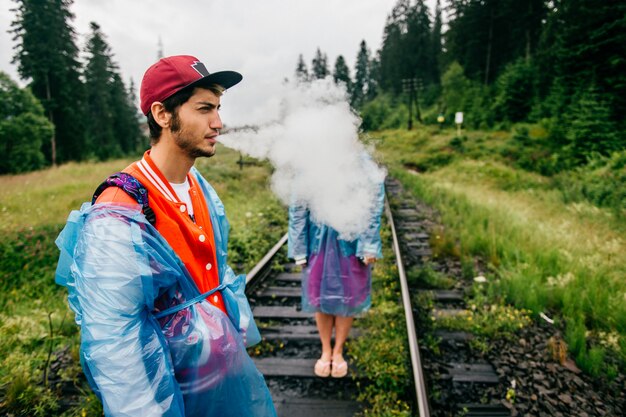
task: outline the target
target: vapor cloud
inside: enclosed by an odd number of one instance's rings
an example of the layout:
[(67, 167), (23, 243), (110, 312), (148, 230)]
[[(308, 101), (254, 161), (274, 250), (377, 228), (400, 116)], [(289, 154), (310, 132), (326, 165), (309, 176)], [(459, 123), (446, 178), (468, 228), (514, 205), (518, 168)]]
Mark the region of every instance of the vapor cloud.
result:
[(374, 209), (380, 185), (385, 176), (385, 171), (370, 158), (368, 150), (358, 138), (360, 119), (351, 110), (345, 88), (335, 85), (331, 78), (307, 83), (285, 83), (278, 91), (270, 92), (263, 113), (267, 116), (264, 122), (252, 128), (234, 129), (219, 138), (224, 145), (256, 158), (269, 160), (275, 169), (271, 182), (272, 189), (285, 204), (297, 201), (308, 206), (314, 219), (335, 228), (343, 239), (354, 239), (367, 228)]

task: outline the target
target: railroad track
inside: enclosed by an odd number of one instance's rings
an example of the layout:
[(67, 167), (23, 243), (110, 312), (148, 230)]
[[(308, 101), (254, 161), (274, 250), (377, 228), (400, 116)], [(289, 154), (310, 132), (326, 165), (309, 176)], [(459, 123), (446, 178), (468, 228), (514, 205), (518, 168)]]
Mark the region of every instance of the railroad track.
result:
[(360, 410), (361, 406), (355, 399), (359, 377), (353, 378), (349, 377), (338, 379), (316, 377), (313, 372), (314, 364), (321, 354), (319, 338), (313, 314), (300, 311), (301, 283), (301, 275), (294, 265), (286, 262), (285, 248), (286, 234), (279, 241), (253, 269), (247, 276), (246, 291), (253, 307), (253, 313), (263, 339), (260, 346), (253, 348), (251, 353), (258, 369), (264, 375), (273, 398), (279, 417), (286, 416), (311, 417), (315, 416), (334, 417), (352, 416)]
[[(430, 210), (405, 194), (399, 182), (389, 178), (386, 185), (389, 200), (393, 200), (393, 211), (388, 202), (386, 209), (392, 231), (407, 318), (408, 335), (411, 351), (417, 403), (420, 417), (437, 416), (494, 417), (510, 417), (511, 411), (500, 402), (488, 402), (496, 391), (506, 391), (506, 386), (492, 365), (479, 357), (468, 355), (468, 345), (474, 336), (470, 333), (454, 331), (431, 331), (429, 321), (464, 314), (467, 310), (464, 300), (470, 289), (470, 285), (460, 277), (461, 268), (452, 260), (435, 260), (430, 245), (433, 229), (437, 226), (432, 220), (433, 216), (424, 214)], [(436, 272), (456, 280), (446, 280), (443, 288), (421, 281), (407, 283), (405, 268), (432, 269)], [(431, 310), (421, 310), (411, 302), (418, 297), (428, 297)], [(437, 340), (437, 355), (424, 345), (420, 351), (418, 343), (420, 339)]]
[[(313, 367), (321, 352), (313, 315), (300, 310), (301, 272), (285, 259), (287, 235), (284, 235), (247, 276), (246, 290), (263, 340), (251, 353), (258, 369), (265, 377), (273, 397), (278, 416), (323, 417), (345, 417), (354, 415), (364, 407), (356, 401), (357, 386), (368, 383), (353, 367), (347, 379), (319, 378), (313, 374)], [(415, 202), (407, 200), (398, 182), (390, 181), (387, 185), (387, 193), (396, 203), (392, 207), (386, 202), (385, 210), (392, 235), (395, 256), (399, 274), (413, 377), (413, 414), (420, 417), (440, 416), (497, 417), (510, 416), (510, 411), (500, 404), (484, 404), (480, 397), (484, 389), (502, 382), (490, 364), (474, 361), (464, 361), (461, 357), (451, 361), (433, 360), (426, 350), (428, 360), (424, 363), (418, 338), (426, 336), (419, 325), (425, 313), (416, 310), (411, 304), (416, 292), (423, 293), (427, 291), (441, 316), (457, 314), (463, 310), (464, 289), (411, 288), (407, 282), (405, 266), (423, 266), (432, 255), (429, 245), (430, 230), (427, 222), (423, 221)], [(452, 351), (471, 340), (471, 335), (461, 332), (438, 332), (436, 336)], [(441, 405), (441, 388), (457, 393), (463, 397), (462, 401)], [(359, 337), (358, 329), (353, 329), (350, 337)], [(444, 400), (452, 398), (444, 393)], [(453, 352), (446, 357), (454, 357)]]

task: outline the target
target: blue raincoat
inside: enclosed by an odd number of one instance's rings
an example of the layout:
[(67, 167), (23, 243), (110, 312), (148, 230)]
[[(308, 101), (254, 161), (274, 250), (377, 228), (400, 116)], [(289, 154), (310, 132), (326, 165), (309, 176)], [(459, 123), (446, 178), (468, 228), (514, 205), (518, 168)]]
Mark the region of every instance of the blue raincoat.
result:
[[(214, 231), (220, 285), (209, 293), (201, 294), (182, 262), (167, 242), (145, 218), (139, 206), (84, 203), (80, 210), (71, 212), (66, 225), (56, 242), (61, 251), (55, 282), (67, 287), (69, 304), (81, 329), (81, 362), (89, 383), (102, 402), (106, 416), (165, 416), (169, 417), (250, 416), (276, 416), (268, 387), (244, 348), (259, 342), (260, 336), (244, 293), (245, 275), (236, 275), (226, 263), (227, 243), (229, 228), (222, 204), (214, 190), (194, 168), (193, 172), (206, 195)], [(228, 316), (204, 299), (215, 290), (221, 290)]]
[(327, 314), (343, 316), (354, 316), (368, 309), (371, 305), (371, 265), (364, 265), (361, 260), (366, 256), (382, 257), (382, 245), (380, 235), (381, 217), (384, 201), (384, 184), (381, 184), (377, 196), (375, 211), (371, 215), (369, 226), (357, 239), (350, 241), (339, 239), (339, 233), (334, 229), (315, 220), (305, 205), (293, 204), (289, 208), (288, 257), (298, 260), (306, 258), (307, 264), (303, 271), (302, 288), (302, 310), (310, 312), (322, 312)]

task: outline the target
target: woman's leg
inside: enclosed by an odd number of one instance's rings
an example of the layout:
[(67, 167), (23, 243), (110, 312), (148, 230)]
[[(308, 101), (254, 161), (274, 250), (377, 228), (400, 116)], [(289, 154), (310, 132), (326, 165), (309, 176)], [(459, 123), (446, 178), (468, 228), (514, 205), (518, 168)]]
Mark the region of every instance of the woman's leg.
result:
[(316, 322), (322, 346), (322, 353), (321, 360), (326, 361), (330, 361), (332, 356), (331, 340), (334, 321), (335, 317), (331, 315), (320, 312), (316, 312), (315, 315)]
[(334, 347), (332, 351), (332, 355), (334, 362), (336, 359), (340, 362), (343, 361), (343, 348), (353, 323), (354, 317), (349, 317), (335, 316), (335, 343)]
[(337, 378), (345, 377), (348, 371), (348, 367), (343, 355), (343, 347), (353, 323), (353, 317), (349, 317), (335, 316), (335, 343), (332, 354), (332, 365), (331, 376)]

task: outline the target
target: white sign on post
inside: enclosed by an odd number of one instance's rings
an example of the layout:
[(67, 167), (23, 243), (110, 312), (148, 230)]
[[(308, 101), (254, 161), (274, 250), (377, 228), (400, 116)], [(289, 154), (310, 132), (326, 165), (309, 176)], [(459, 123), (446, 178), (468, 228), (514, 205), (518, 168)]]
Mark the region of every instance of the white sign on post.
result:
[(455, 122), (457, 125), (457, 136), (459, 136), (460, 138), (461, 132), (461, 126), (463, 123), (463, 112), (456, 112), (455, 115)]

